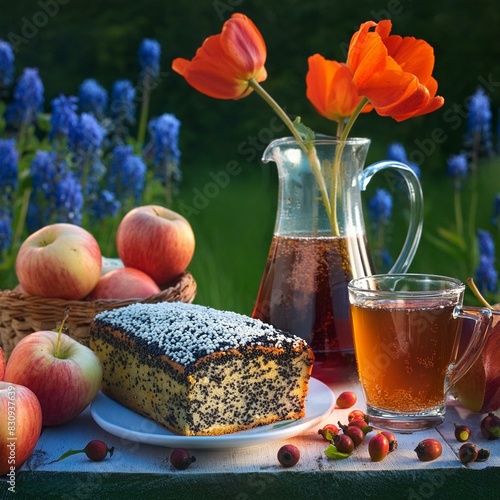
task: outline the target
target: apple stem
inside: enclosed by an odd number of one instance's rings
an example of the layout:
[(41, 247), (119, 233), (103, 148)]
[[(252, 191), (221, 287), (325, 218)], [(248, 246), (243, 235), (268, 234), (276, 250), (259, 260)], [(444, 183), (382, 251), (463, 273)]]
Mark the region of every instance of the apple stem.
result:
[(472, 277), (469, 277), (466, 281), (469, 286), (478, 300), (486, 307), (490, 309), (494, 308), (488, 303), (479, 290), (476, 285)]
[(61, 343), (62, 332), (64, 325), (65, 322), (69, 316), (69, 309), (65, 309), (65, 315), (58, 329), (58, 335), (56, 348), (55, 355), (56, 358), (59, 358), (60, 347)]

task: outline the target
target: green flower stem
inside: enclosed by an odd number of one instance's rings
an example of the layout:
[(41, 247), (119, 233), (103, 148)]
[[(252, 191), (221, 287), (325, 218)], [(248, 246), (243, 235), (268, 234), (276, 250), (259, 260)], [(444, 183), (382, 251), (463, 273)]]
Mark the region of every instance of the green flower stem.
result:
[(454, 192), (454, 206), (456, 226), (457, 233), (461, 241), (462, 247), (465, 247), (463, 224), (463, 218), (461, 204), (461, 192), (460, 188), (456, 185)]
[(256, 80), (252, 78), (248, 82), (249, 86), (272, 108), (278, 116), (285, 124), (306, 154), (309, 160), (312, 172), (318, 183), (324, 205), (328, 216), (332, 226), (332, 231), (336, 225), (336, 221), (332, 217), (332, 212), (331, 205), (325, 181), (322, 175), (319, 159), (318, 160), (316, 149), (313, 147), (305, 147), (303, 139), (286, 113), (279, 105)]
[(345, 143), (351, 129), (362, 110), (368, 102), (367, 98), (363, 97), (345, 125), (339, 121), (337, 129), (340, 133), (339, 137), (340, 141), (335, 153), (332, 177), (331, 180), (331, 218), (333, 234), (335, 236), (340, 236), (340, 231), (337, 219), (337, 196), (341, 165), (341, 159)]
[(31, 193), (31, 189), (24, 189), (23, 194), (19, 216), (16, 227), (14, 235), (13, 240), (14, 245), (21, 241), (22, 234), (26, 219), (29, 203)]
[(151, 88), (149, 75), (145, 75), (143, 81), (143, 94), (139, 125), (138, 127), (137, 148), (141, 149), (143, 146), (145, 140), (150, 101), (150, 88)]

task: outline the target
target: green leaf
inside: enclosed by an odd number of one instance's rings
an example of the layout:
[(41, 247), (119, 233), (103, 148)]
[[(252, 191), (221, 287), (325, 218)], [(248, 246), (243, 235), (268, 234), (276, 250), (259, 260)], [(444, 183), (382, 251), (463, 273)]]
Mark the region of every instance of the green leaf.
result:
[(293, 124), (296, 130), (297, 130), (304, 140), (308, 141), (312, 141), (315, 139), (315, 135), (314, 131), (305, 125), (301, 122), (301, 119), (298, 115), (293, 122)]
[(466, 249), (466, 245), (464, 239), (455, 232), (438, 226), (437, 231), (440, 237), (449, 242), (453, 243), (458, 246), (462, 249)]
[(324, 452), (327, 457), (331, 459), (338, 460), (349, 458), (350, 454), (343, 453), (338, 451), (334, 444), (330, 444), (325, 450)]
[(427, 241), (428, 241), (432, 244), (437, 248), (459, 260), (463, 260), (465, 258), (462, 250), (440, 238), (427, 234), (425, 237)]

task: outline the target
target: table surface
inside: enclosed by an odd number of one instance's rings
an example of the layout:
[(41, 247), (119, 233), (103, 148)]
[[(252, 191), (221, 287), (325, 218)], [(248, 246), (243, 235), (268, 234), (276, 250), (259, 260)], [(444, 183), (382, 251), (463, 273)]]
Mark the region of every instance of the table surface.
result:
[[(440, 498), (500, 498), (500, 440), (488, 441), (482, 437), (478, 427), (483, 416), (466, 411), (450, 400), (445, 421), (439, 428), (408, 434), (398, 434), (398, 449), (390, 454), (381, 462), (371, 463), (366, 442), (346, 460), (330, 460), (324, 454), (327, 444), (316, 431), (326, 423), (346, 422), (348, 413), (354, 408), (363, 409), (363, 398), (355, 371), (350, 367), (343, 371), (315, 368), (313, 375), (327, 383), (337, 396), (342, 390), (354, 390), (359, 398), (357, 404), (349, 410), (335, 409), (319, 423), (299, 436), (285, 440), (240, 449), (218, 450), (190, 450), (197, 459), (186, 471), (175, 470), (169, 463), (170, 448), (139, 443), (112, 435), (100, 428), (93, 419), (89, 407), (75, 420), (61, 426), (44, 429), (34, 452), (18, 473), (14, 485), (16, 498), (69, 498), (73, 499), (132, 498), (140, 494), (147, 498), (222, 498), (247, 499), (284, 498), (292, 494), (295, 498), (331, 498), (342, 493), (348, 498), (381, 497), (417, 499)], [(454, 423), (466, 423), (473, 431), (472, 442), (491, 451), (489, 461), (462, 465), (456, 457), (461, 444), (454, 437)], [(100, 439), (115, 448), (114, 455), (101, 462), (92, 462), (83, 454), (73, 455), (59, 462), (54, 461), (69, 449), (82, 449), (90, 439)], [(437, 460), (425, 463), (418, 460), (414, 449), (420, 440), (433, 437), (442, 443), (443, 453)], [(280, 466), (276, 457), (278, 449), (289, 442), (300, 448), (301, 456), (297, 465), (287, 469)], [(0, 498), (12, 498), (12, 485), (4, 477), (0, 482)]]

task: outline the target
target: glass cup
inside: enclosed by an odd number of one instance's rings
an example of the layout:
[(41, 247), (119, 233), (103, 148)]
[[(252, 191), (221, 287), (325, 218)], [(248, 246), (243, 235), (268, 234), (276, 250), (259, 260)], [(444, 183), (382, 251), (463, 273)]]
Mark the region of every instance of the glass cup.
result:
[[(388, 274), (371, 276), (354, 279), (348, 284), (353, 330), (355, 352), (359, 376), (366, 402), (368, 415), (372, 424), (392, 431), (411, 432), (435, 427), (443, 422), (446, 409), (446, 395), (451, 386), (460, 379), (477, 359), (485, 342), (493, 316), (489, 309), (468, 308), (463, 306), (464, 284), (457, 279), (427, 274)], [(457, 360), (463, 318), (473, 319), (475, 325), (468, 346)]]

